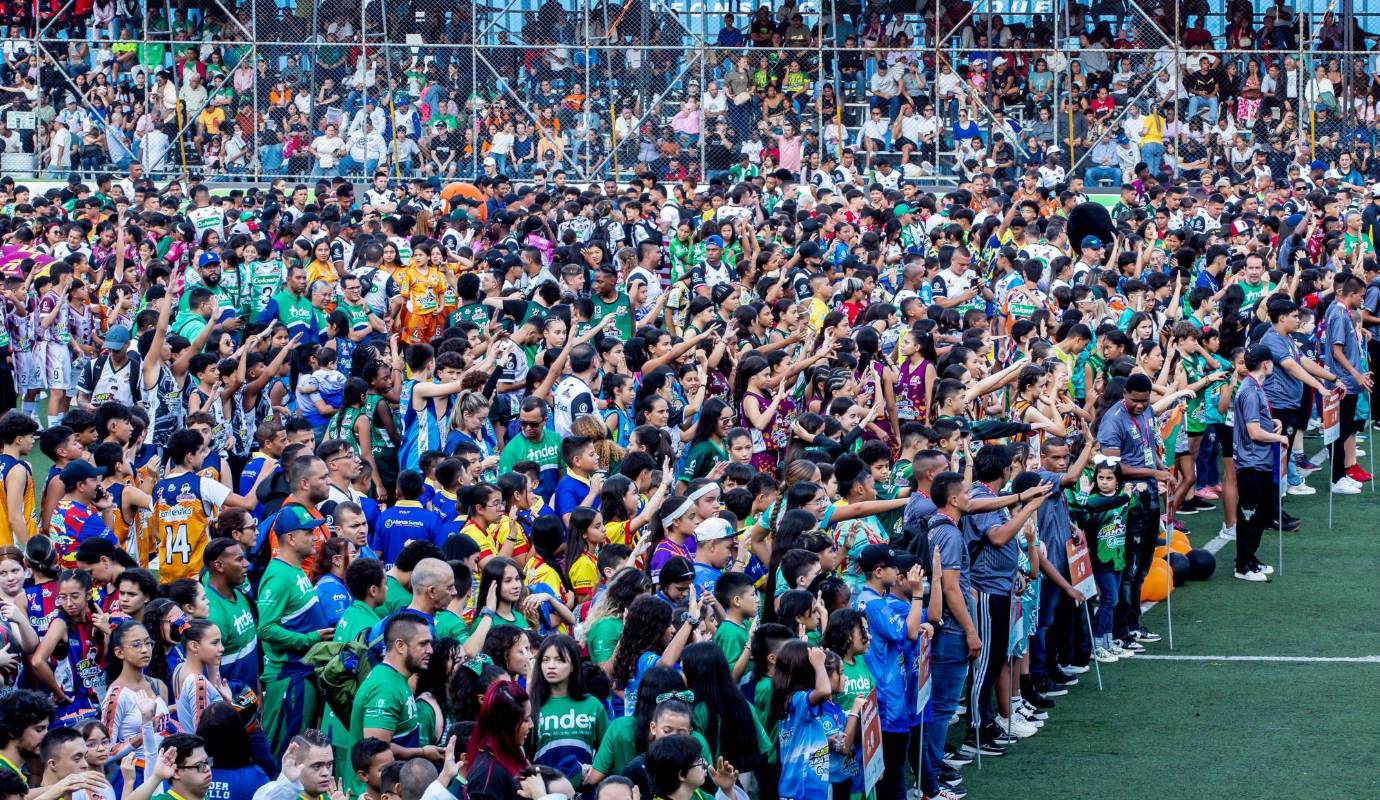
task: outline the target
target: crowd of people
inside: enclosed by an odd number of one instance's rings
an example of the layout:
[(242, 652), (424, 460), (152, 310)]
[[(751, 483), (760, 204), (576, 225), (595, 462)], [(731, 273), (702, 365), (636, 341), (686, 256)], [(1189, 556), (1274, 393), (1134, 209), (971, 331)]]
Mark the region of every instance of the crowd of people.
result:
[[(0, 177), (0, 334), (0, 473), (7, 509), (0, 517), (0, 797), (371, 798), (689, 797), (704, 788), (728, 797), (964, 796), (963, 765), (1021, 750), (1093, 661), (1112, 665), (1159, 640), (1140, 620), (1145, 577), (1186, 516), (1220, 509), (1236, 580), (1270, 582), (1258, 545), (1266, 528), (1300, 529), (1283, 498), (1318, 491), (1304, 479), (1328, 461), (1327, 491), (1354, 496), (1368, 480), (1355, 439), (1368, 420), (1380, 314), (1375, 238), (1380, 183), (1359, 194), (1312, 171), (1277, 189), (1241, 173), (1192, 184), (1139, 172), (1108, 212), (1073, 178), (1045, 198), (1036, 168), (1007, 183), (980, 175), (941, 196), (871, 180), (847, 150), (829, 189), (784, 169), (701, 191), (645, 175), (626, 185), (479, 179), (477, 193), (377, 174), (362, 192), (346, 178), (225, 192), (134, 175), (39, 190)], [(860, 728), (875, 715), (881, 748), (866, 750)]]
[(1167, 3), (1129, 14), (1073, 3), (1061, 17), (978, 15), (967, 2), (943, 3), (940, 16), (856, 3), (830, 3), (830, 13), (804, 12), (791, 0), (744, 15), (681, 17), (638, 1), (567, 9), (553, 0), (527, 11), (405, 2), (352, 10), (347, 7), (256, 3), (141, 9), (127, 0), (88, 0), (67, 6), (15, 7), (0, 66), (0, 109), (34, 126), (0, 132), (5, 154), (29, 154), (44, 175), (124, 173), (133, 163), (152, 176), (198, 172), (210, 180), (302, 175), (367, 179), (380, 168), (397, 178), (466, 179), (564, 172), (581, 179), (654, 173), (659, 180), (741, 178), (785, 168), (825, 182), (847, 147), (899, 177), (1017, 178), (1028, 166), (1041, 168), (1040, 186), (1047, 190), (1071, 173), (1112, 188), (1131, 178), (1141, 162), (1155, 178), (1197, 180), (1222, 166), (1281, 183), (1316, 165), (1339, 186), (1363, 187), (1380, 179), (1373, 132), (1380, 115), (1380, 56), (1368, 55), (1380, 42), (1330, 9), (1320, 16), (1299, 13), (1288, 3)]
[[(979, 96), (952, 97), (963, 132), (954, 189), (930, 193), (918, 183), (940, 140), (900, 136), (919, 96), (876, 91), (950, 65), (908, 61), (785, 63), (782, 83), (748, 57), (726, 66), (724, 120), (687, 116), (670, 140), (716, 128), (779, 131), (700, 181), (685, 159), (629, 157), (631, 180), (585, 181), (493, 148), (495, 131), (533, 129), (450, 113), (471, 149), (442, 169), (401, 181), (391, 145), (361, 154), (315, 144), (355, 125), (412, 141), (417, 165), (430, 158), (425, 91), (406, 104), (419, 125), (405, 129), (347, 85), (336, 116), (312, 106), (256, 111), (244, 90), (210, 92), (250, 126), (301, 125), (317, 134), (304, 161), (279, 163), (309, 178), (221, 190), (131, 152), (48, 164), (59, 184), (0, 183), (0, 800), (346, 800), (729, 798), (965, 797), (964, 768), (978, 758), (1017, 757), (1090, 668), (1135, 657), (1160, 640), (1140, 619), (1147, 578), (1193, 515), (1218, 514), (1241, 592), (1269, 591), (1261, 535), (1316, 525), (1289, 513), (1292, 497), (1330, 491), (1346, 504), (1373, 480), (1359, 460), (1380, 353), (1379, 183), (1351, 128), (1312, 151), (1262, 130), (1295, 118), (1273, 62), (1267, 99), (1226, 93), (1233, 64), (1204, 63), (1183, 99), (1171, 94), (1104, 131), (1093, 120), (1140, 91), (1085, 63), (1087, 174), (1068, 174), (1057, 158), (996, 160), (1004, 135), (970, 122)], [(961, 81), (982, 75), (1005, 120), (1049, 110), (1034, 63), (1009, 94), (1004, 57), (971, 60)], [(730, 48), (776, 47), (820, 36), (791, 8), (758, 12)], [(1307, 26), (1278, 4), (1259, 25), (1237, 8), (1230, 41), (1290, 50)], [(157, 94), (174, 116), (216, 54), (172, 48)], [(858, 87), (861, 133), (829, 141), (800, 108)], [(564, 92), (575, 84), (537, 59), (512, 72), (521, 91)], [(1229, 156), (1184, 160), (1195, 130), (1236, 125)], [(891, 16), (875, 42), (870, 12), (851, 34), (873, 51), (921, 40)], [(122, 83), (83, 72), (93, 92), (43, 123), (61, 129)], [(28, 56), (9, 50), (1, 83), (26, 87)], [(213, 15), (175, 18), (169, 29), (191, 43)], [(968, 51), (1014, 46), (979, 30)], [(818, 70), (854, 79), (814, 91)], [(202, 163), (208, 178), (233, 174), (231, 164)], [(1183, 36), (1202, 48), (1201, 18)]]

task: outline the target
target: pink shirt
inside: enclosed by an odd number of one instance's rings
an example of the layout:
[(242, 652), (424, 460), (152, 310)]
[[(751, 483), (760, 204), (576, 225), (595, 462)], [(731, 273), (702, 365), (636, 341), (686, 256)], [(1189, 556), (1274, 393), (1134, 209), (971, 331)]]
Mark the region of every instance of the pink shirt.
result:
[(779, 150), (779, 167), (797, 173), (802, 167), (803, 137), (798, 136), (793, 139), (782, 136), (776, 136)]

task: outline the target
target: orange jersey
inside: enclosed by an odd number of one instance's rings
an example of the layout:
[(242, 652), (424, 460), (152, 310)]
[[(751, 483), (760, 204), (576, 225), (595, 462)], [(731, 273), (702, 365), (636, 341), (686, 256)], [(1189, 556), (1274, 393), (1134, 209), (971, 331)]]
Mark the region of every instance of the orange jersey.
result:
[(19, 468), (25, 473), (25, 483), (22, 495), (22, 509), (27, 529), (17, 536), (15, 531), (11, 530), (8, 514), (0, 514), (0, 545), (19, 545), (19, 535), (26, 541), (36, 533), (36, 528), (38, 509), (35, 492), (35, 485), (30, 465), (21, 459), (6, 455), (0, 455), (0, 480), (7, 480), (12, 470)]
[(203, 565), (203, 552), (209, 541), (210, 530), (221, 506), (229, 495), (229, 490), (216, 481), (187, 472), (160, 480), (154, 488), (153, 526), (157, 544), (159, 580), (165, 584), (180, 578), (198, 578)]

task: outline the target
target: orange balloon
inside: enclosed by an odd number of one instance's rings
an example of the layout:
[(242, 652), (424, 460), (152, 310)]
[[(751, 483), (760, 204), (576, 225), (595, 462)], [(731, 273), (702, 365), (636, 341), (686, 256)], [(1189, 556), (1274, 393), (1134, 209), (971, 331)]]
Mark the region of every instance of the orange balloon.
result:
[[(1170, 540), (1169, 551), (1185, 555), (1193, 548), (1186, 534), (1182, 531), (1174, 530)], [(1164, 535), (1161, 535), (1158, 540), (1159, 545), (1155, 552), (1155, 557), (1160, 558), (1165, 557)]]
[(1141, 602), (1157, 602), (1165, 600), (1174, 587), (1170, 578), (1170, 569), (1167, 562), (1164, 558), (1156, 557), (1151, 563), (1147, 576), (1142, 586), (1140, 598)]
[(470, 214), (473, 219), (484, 221), (487, 217), (487, 208), (483, 203), (487, 199), (481, 190), (472, 183), (464, 182), (453, 182), (443, 187), (440, 194), (447, 212), (453, 209), (453, 202), (456, 197), (461, 197), (480, 202), (479, 206), (472, 207)]

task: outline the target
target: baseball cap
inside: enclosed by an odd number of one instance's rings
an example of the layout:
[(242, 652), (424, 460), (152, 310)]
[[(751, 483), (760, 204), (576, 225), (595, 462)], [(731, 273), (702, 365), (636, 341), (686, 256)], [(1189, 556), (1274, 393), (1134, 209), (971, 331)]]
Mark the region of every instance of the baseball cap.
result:
[(886, 544), (874, 544), (864, 547), (857, 559), (860, 571), (865, 575), (870, 575), (876, 568), (896, 566), (896, 553)]
[(216, 252), (208, 251), (201, 254), (198, 259), (198, 267), (203, 267), (209, 264), (221, 264), (221, 258)]
[(667, 560), (660, 570), (658, 576), (658, 582), (663, 585), (693, 580), (695, 574), (693, 566), (689, 559), (683, 556), (676, 556)]
[(701, 543), (735, 537), (736, 532), (731, 524), (721, 517), (715, 516), (701, 521), (695, 528), (694, 535), (697, 542)]
[(1316, 159), (1310, 162), (1309, 167), (1310, 170), (1323, 171), (1327, 169), (1327, 162)]
[(721, 236), (713, 235), (706, 239), (705, 244), (707, 246), (713, 246), (722, 249), (724, 246), (724, 242)]
[(313, 530), (326, 526), (327, 522), (326, 517), (313, 517), (301, 506), (294, 505), (284, 507), (279, 513), (273, 524), (273, 530), (278, 536), (301, 530)]
[(119, 350), (128, 346), (131, 340), (131, 331), (127, 326), (121, 325), (115, 325), (108, 330), (104, 338), (104, 342), (107, 349), (112, 350)]
[(92, 478), (99, 478), (104, 476), (104, 472), (84, 460), (76, 460), (64, 467), (59, 475), (66, 489), (70, 490), (83, 481)]
[(907, 203), (901, 203), (896, 206), (894, 210), (895, 216), (899, 217), (909, 213), (913, 213), (913, 209)]
[(1080, 249), (1095, 249), (1102, 248), (1104, 245), (1099, 237), (1092, 235), (1086, 235), (1080, 242)]

